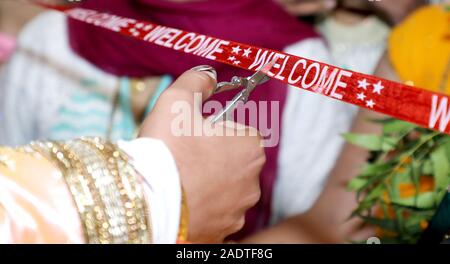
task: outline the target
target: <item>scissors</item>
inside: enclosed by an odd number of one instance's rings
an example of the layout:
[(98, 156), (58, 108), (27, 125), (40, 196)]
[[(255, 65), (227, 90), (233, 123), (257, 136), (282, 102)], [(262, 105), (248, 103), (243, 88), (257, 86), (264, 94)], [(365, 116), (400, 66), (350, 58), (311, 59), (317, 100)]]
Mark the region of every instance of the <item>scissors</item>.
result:
[(270, 80), (270, 78), (267, 74), (274, 65), (274, 61), (273, 61), (266, 64), (259, 70), (256, 73), (249, 77), (240, 77), (234, 76), (230, 82), (222, 82), (218, 83), (215, 92), (218, 92), (225, 89), (232, 89), (237, 88), (242, 86), (244, 87), (217, 115), (213, 117), (212, 122), (213, 124), (220, 120), (224, 120), (224, 116), (226, 120), (231, 120), (233, 112), (239, 102), (247, 103), (247, 102), (251, 92), (258, 86)]

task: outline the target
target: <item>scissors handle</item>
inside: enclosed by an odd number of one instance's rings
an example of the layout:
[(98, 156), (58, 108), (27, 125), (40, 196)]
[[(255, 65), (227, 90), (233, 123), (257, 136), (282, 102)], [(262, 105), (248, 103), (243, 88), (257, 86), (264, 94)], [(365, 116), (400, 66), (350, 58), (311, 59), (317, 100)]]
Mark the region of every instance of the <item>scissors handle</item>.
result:
[(224, 89), (235, 88), (242, 86), (244, 87), (227, 105), (224, 109), (223, 109), (213, 118), (211, 122), (215, 123), (220, 120), (224, 120), (224, 116), (228, 120), (232, 120), (233, 114), (237, 104), (240, 100), (241, 102), (246, 103), (251, 93), (257, 86), (266, 82), (270, 79), (267, 75), (268, 71), (273, 67), (275, 61), (271, 61), (263, 66), (263, 67), (251, 76), (246, 78), (236, 76), (232, 78), (230, 82), (222, 82), (217, 85), (215, 92), (218, 92)]
[(216, 93), (221, 91), (224, 90), (228, 90), (237, 88), (244, 85), (243, 79), (239, 77), (235, 76), (230, 80), (232, 81), (228, 82), (222, 82), (218, 83), (216, 88), (214, 92)]

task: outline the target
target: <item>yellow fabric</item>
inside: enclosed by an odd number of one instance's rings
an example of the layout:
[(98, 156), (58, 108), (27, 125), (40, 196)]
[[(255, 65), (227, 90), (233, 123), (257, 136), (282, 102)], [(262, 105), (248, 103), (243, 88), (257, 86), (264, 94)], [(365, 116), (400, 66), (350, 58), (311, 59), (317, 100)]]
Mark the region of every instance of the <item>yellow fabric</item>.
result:
[(445, 92), (450, 95), (450, 78), (446, 77), (449, 66), (450, 56), (450, 11), (443, 5), (431, 5), (420, 9), (413, 14), (392, 31), (389, 41), (389, 54), (391, 62), (398, 75), (404, 82), (411, 81), (417, 86), (428, 90)]

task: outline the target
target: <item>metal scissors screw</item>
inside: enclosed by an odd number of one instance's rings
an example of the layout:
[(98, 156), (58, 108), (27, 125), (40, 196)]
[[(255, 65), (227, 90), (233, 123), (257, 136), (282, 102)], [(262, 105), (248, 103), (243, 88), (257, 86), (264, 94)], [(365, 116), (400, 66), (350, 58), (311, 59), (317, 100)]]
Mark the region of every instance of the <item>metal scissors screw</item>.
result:
[(220, 120), (224, 120), (224, 117), (229, 120), (230, 120), (235, 109), (237, 104), (240, 102), (246, 103), (247, 102), (251, 92), (259, 85), (266, 82), (271, 78), (267, 74), (273, 66), (274, 62), (271, 62), (266, 64), (258, 71), (250, 77), (233, 77), (230, 82), (222, 82), (218, 83), (215, 92), (218, 92), (224, 89), (231, 89), (235, 88), (244, 87), (226, 106), (226, 107), (219, 112), (210, 122), (215, 123)]

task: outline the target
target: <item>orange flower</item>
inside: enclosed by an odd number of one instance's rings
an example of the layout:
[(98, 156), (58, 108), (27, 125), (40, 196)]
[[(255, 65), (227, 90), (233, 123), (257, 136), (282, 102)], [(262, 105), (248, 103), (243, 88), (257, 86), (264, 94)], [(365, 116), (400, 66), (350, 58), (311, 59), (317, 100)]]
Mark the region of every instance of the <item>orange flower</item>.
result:
[(383, 202), (387, 203), (385, 204), (390, 204), (391, 202), (390, 198), (386, 190), (384, 193), (383, 191), (382, 198)]
[(409, 164), (413, 161), (412, 160), (411, 156), (403, 156), (405, 157), (401, 157), (400, 162), (400, 163), (405, 164)]
[(395, 212), (392, 206), (391, 205), (387, 205), (387, 210), (386, 214), (385, 211), (380, 207), (378, 207), (375, 211), (375, 217), (382, 219), (386, 218), (390, 219), (394, 219), (395, 217)]
[(398, 235), (398, 233), (378, 227), (376, 229), (376, 236), (379, 237), (383, 238), (384, 236), (384, 238), (389, 237), (397, 237)]
[(407, 219), (408, 218), (411, 216), (411, 212), (406, 210), (403, 210), (402, 213), (403, 218)]
[(394, 168), (394, 172), (398, 173), (402, 173), (406, 171), (406, 169), (402, 166), (398, 166)]
[(429, 224), (428, 221), (424, 220), (421, 220), (420, 225), (421, 229), (424, 230), (428, 227)]
[[(422, 193), (429, 192), (434, 190), (434, 178), (430, 176), (421, 176), (419, 180), (419, 194)], [(417, 193), (416, 186), (412, 183), (403, 183), (399, 184), (400, 197), (403, 198), (409, 198), (414, 196), (418, 194)]]

